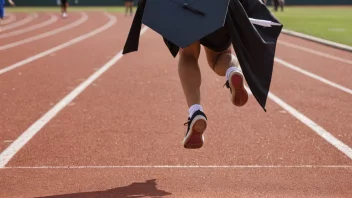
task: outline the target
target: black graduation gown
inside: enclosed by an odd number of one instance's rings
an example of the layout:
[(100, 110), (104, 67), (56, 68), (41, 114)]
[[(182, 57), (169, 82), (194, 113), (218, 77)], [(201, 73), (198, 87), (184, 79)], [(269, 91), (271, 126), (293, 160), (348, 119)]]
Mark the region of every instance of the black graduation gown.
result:
[[(261, 1), (255, 0), (230, 0), (227, 14), (225, 22), (225, 25), (228, 30), (231, 37), (233, 47), (237, 56), (240, 65), (247, 83), (255, 98), (265, 111), (266, 111), (265, 107), (271, 82), (276, 48), (277, 40), (282, 30), (283, 26), (265, 27), (254, 25), (249, 21), (249, 17), (251, 18), (267, 20), (280, 23), (270, 12), (266, 6)], [(143, 13), (145, 5), (145, 0), (140, 0), (129, 34), (124, 47), (123, 54), (126, 54), (138, 50), (139, 41), (142, 22)], [(164, 38), (164, 41), (172, 55), (176, 57), (180, 48)]]

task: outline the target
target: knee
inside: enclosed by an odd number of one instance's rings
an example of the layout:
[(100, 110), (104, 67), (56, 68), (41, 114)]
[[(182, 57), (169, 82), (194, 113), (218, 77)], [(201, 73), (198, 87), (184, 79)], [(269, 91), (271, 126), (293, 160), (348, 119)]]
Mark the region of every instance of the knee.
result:
[(231, 65), (233, 61), (233, 55), (229, 52), (226, 51), (226, 52), (220, 54), (213, 59), (209, 61), (208, 62), (209, 65), (217, 75), (221, 76), (225, 76), (224, 69), (225, 68)]
[(199, 56), (200, 52), (195, 49), (192, 50), (188, 49), (180, 49), (179, 53), (180, 59), (180, 60), (189, 61), (193, 61), (191, 62), (196, 61), (194, 62), (198, 61)]

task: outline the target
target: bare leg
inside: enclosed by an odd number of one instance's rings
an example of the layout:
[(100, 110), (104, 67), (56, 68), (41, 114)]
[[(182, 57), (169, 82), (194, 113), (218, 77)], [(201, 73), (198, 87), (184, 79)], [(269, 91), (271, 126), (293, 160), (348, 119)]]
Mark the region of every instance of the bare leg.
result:
[(220, 76), (225, 76), (227, 71), (229, 67), (238, 65), (238, 63), (232, 54), (231, 48), (229, 48), (226, 50), (222, 52), (215, 52), (205, 47), (204, 48), (206, 53), (207, 59), (209, 65), (213, 70), (216, 73)]
[(214, 72), (220, 76), (226, 76), (227, 79), (226, 84), (227, 88), (229, 88), (231, 93), (231, 102), (236, 106), (242, 106), (246, 104), (248, 100), (248, 94), (244, 86), (244, 77), (242, 73), (238, 67), (239, 65), (235, 57), (231, 52), (231, 47), (222, 52), (215, 52), (205, 47), (205, 49), (209, 66), (213, 69)]
[(130, 14), (132, 17), (133, 11), (133, 2), (130, 2)]
[(284, 11), (284, 1), (282, 0), (280, 0), (280, 3), (281, 11)]
[(65, 3), (61, 5), (61, 9), (62, 13), (66, 13), (66, 4)]
[(200, 94), (201, 78), (201, 74), (198, 62), (200, 51), (200, 44), (201, 43), (197, 42), (184, 49), (180, 49), (180, 55), (178, 67), (179, 75), (183, 89), (187, 102), (189, 109), (189, 119), (187, 123), (188, 127), (186, 135), (183, 141), (184, 147), (190, 149), (197, 149), (202, 147), (204, 142), (204, 133), (207, 127), (206, 117), (200, 104)]
[(200, 104), (200, 94), (201, 78), (201, 74), (200, 69), (198, 64), (198, 60), (200, 52), (200, 45), (198, 41), (190, 46), (184, 49), (180, 49), (180, 56), (178, 66), (178, 70), (180, 79), (186, 99), (188, 106), (189, 107), (190, 107), (195, 104)]
[(67, 16), (67, 9), (68, 3), (63, 3), (61, 6), (62, 17), (63, 16), (65, 19)]
[(127, 16), (128, 10), (129, 7), (128, 2), (125, 2), (125, 16)]

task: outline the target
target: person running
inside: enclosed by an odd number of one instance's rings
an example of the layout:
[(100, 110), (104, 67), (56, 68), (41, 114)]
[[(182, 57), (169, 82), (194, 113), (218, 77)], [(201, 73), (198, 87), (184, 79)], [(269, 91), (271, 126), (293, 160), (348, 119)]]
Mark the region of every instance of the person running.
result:
[[(5, 0), (0, 0), (0, 32), (2, 31), (1, 29), (2, 23), (3, 18), (4, 20), (5, 14)], [(11, 6), (15, 6), (15, 4), (12, 0), (8, 0), (8, 1)]]
[(68, 4), (68, 0), (61, 0), (61, 9), (62, 17), (64, 18), (68, 17), (67, 12)]
[(203, 134), (207, 127), (207, 118), (201, 104), (201, 94), (200, 90), (201, 84), (201, 74), (199, 64), (198, 64), (201, 48), (203, 46), (208, 64), (213, 71), (218, 75), (226, 78), (226, 86), (230, 91), (230, 100), (233, 105), (240, 107), (245, 105), (248, 100), (248, 94), (244, 86), (244, 77), (240, 69), (235, 57), (232, 53), (230, 36), (224, 27), (203, 38), (189, 46), (180, 50), (179, 55), (178, 70), (181, 83), (185, 97), (187, 102), (189, 115), (187, 124), (188, 126), (185, 138), (184, 137), (183, 144), (185, 148), (199, 148), (203, 146)]
[(128, 10), (130, 12), (130, 16), (134, 15), (133, 14), (133, 7), (134, 3), (133, 0), (125, 0), (125, 16), (129, 15), (128, 14)]
[[(229, 91), (229, 99), (232, 104), (237, 107), (242, 107), (248, 102), (248, 93), (244, 86), (246, 80), (254, 96), (266, 112), (265, 105), (269, 90), (275, 54), (276, 42), (283, 26), (281, 25), (269, 28), (257, 27), (253, 26), (249, 21), (248, 17), (255, 16), (272, 22), (279, 23), (263, 3), (257, 0), (230, 0), (224, 26), (182, 48), (171, 42), (164, 37), (164, 41), (173, 56), (179, 55), (178, 65), (178, 73), (188, 108), (188, 118), (186, 123), (187, 129), (183, 141), (184, 148), (191, 149), (198, 149), (204, 146), (204, 133), (207, 127), (207, 117), (203, 108), (201, 100), (201, 70), (199, 64), (200, 52), (203, 47), (208, 65), (216, 75), (224, 77), (224, 85)], [(145, 5), (147, 0), (141, 0), (138, 6), (137, 11), (124, 47), (123, 55), (138, 50), (138, 45)], [(192, 7), (192, 12), (197, 12)], [(154, 20), (158, 20), (157, 14)], [(234, 55), (234, 51), (237, 55), (237, 59)], [(236, 50), (232, 51), (232, 47)], [(163, 27), (170, 27), (166, 25)]]

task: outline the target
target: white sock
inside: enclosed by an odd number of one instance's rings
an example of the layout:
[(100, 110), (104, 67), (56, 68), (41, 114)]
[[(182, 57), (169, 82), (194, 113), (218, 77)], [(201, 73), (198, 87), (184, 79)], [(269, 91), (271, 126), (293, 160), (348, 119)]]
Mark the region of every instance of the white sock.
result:
[(226, 78), (228, 81), (231, 73), (236, 71), (240, 71), (237, 67), (233, 66), (232, 66), (228, 68), (226, 72)]
[(203, 111), (203, 110), (202, 106), (198, 104), (196, 104), (192, 105), (189, 109), (189, 117), (191, 118), (194, 113), (199, 110)]

